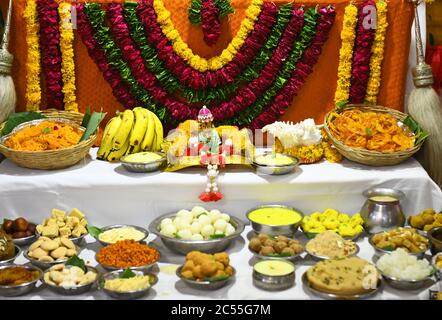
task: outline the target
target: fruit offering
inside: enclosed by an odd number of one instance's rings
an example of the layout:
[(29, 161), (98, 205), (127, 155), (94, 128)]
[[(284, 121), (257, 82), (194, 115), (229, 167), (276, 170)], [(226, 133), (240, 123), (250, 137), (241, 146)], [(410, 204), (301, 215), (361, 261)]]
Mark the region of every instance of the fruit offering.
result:
[(223, 280), (233, 275), (234, 270), (230, 265), (230, 260), (227, 253), (206, 254), (198, 251), (191, 251), (186, 256), (186, 261), (181, 270), (181, 275), (186, 279), (198, 281), (216, 281)]
[(408, 252), (415, 253), (419, 253), (425, 251), (429, 248), (429, 240), (425, 237), (417, 233), (416, 229), (412, 228), (404, 228), (400, 227), (389, 231), (379, 233), (374, 235), (371, 239), (372, 243), (378, 248), (385, 250), (392, 251), (398, 248), (404, 248)]
[(64, 264), (57, 264), (49, 269), (44, 275), (45, 282), (51, 285), (58, 286), (62, 287), (66, 289), (73, 289), (85, 285), (89, 284), (93, 282), (97, 279), (97, 273), (90, 271), (85, 272), (83, 269), (77, 266), (68, 266)]
[(97, 154), (97, 159), (113, 162), (119, 161), (124, 155), (134, 154), (144, 151), (161, 151), (163, 140), (163, 126), (160, 120), (153, 112), (141, 107), (137, 107), (132, 110), (126, 110), (120, 113), (109, 121), (104, 130), (102, 142)]
[(363, 221), (359, 213), (357, 213), (350, 217), (350, 216), (344, 213), (339, 213), (337, 210), (328, 208), (323, 213), (319, 212), (314, 212), (309, 216), (305, 216), (301, 225), (303, 230), (309, 238), (313, 237), (317, 234), (329, 230), (334, 231), (343, 237), (354, 237), (363, 232)]
[(235, 228), (231, 223), (231, 219), (228, 214), (222, 213), (218, 210), (213, 210), (209, 211), (199, 206), (195, 206), (191, 211), (185, 210), (181, 210), (177, 212), (176, 217), (172, 218), (166, 218), (161, 221), (159, 228), (161, 234), (167, 237), (172, 237), (184, 240), (190, 240), (194, 241), (203, 240), (211, 240), (220, 238), (231, 235), (235, 232)]
[(36, 229), (36, 225), (32, 223), (30, 223), (25, 219), (21, 217), (14, 220), (5, 219), (3, 220), (2, 229), (14, 239), (18, 239), (33, 236), (35, 233)]
[(30, 246), (28, 250), (28, 256), (33, 259), (43, 262), (63, 261), (70, 257), (74, 256), (77, 252), (77, 248), (71, 240), (66, 237), (59, 237), (52, 239), (42, 236), (32, 244)]
[(409, 220), (409, 224), (414, 228), (421, 230), (428, 231), (434, 228), (438, 227), (442, 227), (442, 212), (437, 213), (434, 209), (429, 208), (424, 210), (418, 214), (410, 217)]
[(124, 268), (139, 267), (155, 263), (159, 260), (160, 254), (156, 249), (144, 244), (141, 244), (133, 240), (123, 240), (103, 248), (99, 250), (96, 256), (97, 261), (102, 265), (114, 268)]
[(357, 250), (357, 246), (353, 241), (344, 239), (333, 231), (328, 230), (319, 234), (313, 239), (307, 243), (306, 248), (307, 252), (315, 256), (331, 258), (332, 259), (343, 258), (351, 256), (356, 254)]
[(258, 236), (251, 239), (249, 244), (249, 248), (254, 252), (259, 254), (263, 256), (278, 257), (288, 257), (296, 255), (304, 251), (304, 247), (298, 240), (290, 239), (285, 236), (271, 236), (264, 234), (259, 234)]
[(43, 220), (43, 222), (36, 227), (37, 231), (43, 236), (50, 238), (62, 237), (66, 237), (77, 238), (88, 233), (86, 228), (88, 223), (83, 213), (79, 209), (75, 208), (68, 215), (65, 211), (57, 209), (53, 209), (50, 217)]
[(29, 270), (26, 268), (18, 266), (10, 266), (12, 267), (5, 268), (0, 270), (0, 286), (18, 286), (27, 283), (33, 282), (40, 277), (40, 273), (36, 270)]
[(11, 237), (2, 230), (0, 230), (0, 261), (6, 260), (11, 258), (15, 256), (15, 246), (13, 242)]

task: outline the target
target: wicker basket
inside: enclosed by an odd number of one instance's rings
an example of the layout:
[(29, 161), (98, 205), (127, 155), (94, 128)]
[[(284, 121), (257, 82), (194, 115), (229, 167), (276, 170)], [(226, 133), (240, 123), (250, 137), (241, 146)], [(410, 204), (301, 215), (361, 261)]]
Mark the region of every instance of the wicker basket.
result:
[[(0, 145), (0, 153), (18, 165), (25, 168), (46, 170), (63, 169), (74, 165), (83, 159), (89, 152), (97, 136), (93, 134), (88, 140), (83, 141), (76, 145), (65, 149), (45, 151), (19, 151), (10, 149), (1, 144)], [(80, 125), (83, 118), (83, 114), (74, 112), (53, 110), (48, 110), (40, 111), (48, 118), (60, 118), (70, 120)], [(1, 132), (5, 124), (6, 123), (0, 124), (0, 132)]]
[[(349, 147), (334, 137), (329, 127), (329, 122), (331, 111), (325, 116), (324, 127), (328, 136), (340, 153), (346, 158), (352, 161), (363, 164), (373, 166), (385, 166), (396, 165), (404, 161), (409, 158), (421, 148), (423, 142), (422, 142), (407, 150), (396, 152), (383, 152), (375, 151), (359, 148)], [(342, 110), (357, 109), (364, 111), (372, 111), (382, 113), (388, 113), (400, 121), (404, 121), (406, 119), (407, 115), (399, 111), (381, 106), (353, 105), (348, 105)], [(336, 112), (335, 110), (331, 112)]]

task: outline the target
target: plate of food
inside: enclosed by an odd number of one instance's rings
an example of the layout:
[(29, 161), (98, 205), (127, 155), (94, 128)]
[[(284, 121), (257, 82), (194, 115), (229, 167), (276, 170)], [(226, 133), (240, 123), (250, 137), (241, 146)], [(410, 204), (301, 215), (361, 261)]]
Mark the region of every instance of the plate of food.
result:
[(159, 152), (141, 152), (138, 153), (127, 155), (120, 159), (120, 161), (125, 169), (132, 172), (140, 173), (144, 173), (156, 171), (160, 169), (167, 161), (166, 154)]
[(416, 229), (426, 235), (427, 231), (438, 227), (442, 227), (442, 212), (436, 212), (433, 208), (428, 208), (415, 215), (409, 216), (407, 220), (409, 226)]
[(255, 157), (252, 164), (256, 169), (257, 172), (261, 174), (274, 175), (282, 175), (286, 174), (291, 173), (294, 169), (299, 163), (298, 159), (289, 155), (271, 152), (266, 152)]
[(37, 267), (29, 265), (12, 265), (0, 266), (0, 295), (9, 297), (25, 295), (31, 291), (35, 288), (38, 281), (42, 278), (43, 272)]
[(318, 262), (304, 273), (302, 277), (302, 281), (306, 289), (316, 295), (324, 299), (343, 300), (352, 300), (369, 298), (379, 292), (382, 286), (382, 278), (374, 265), (363, 259), (356, 257), (349, 257), (349, 258), (326, 260)]
[(88, 227), (88, 232), (99, 242), (104, 246), (114, 244), (119, 241), (126, 240), (133, 240), (137, 242), (141, 242), (145, 240), (148, 236), (149, 232), (143, 228), (134, 225), (116, 224), (118, 225), (113, 225), (102, 228), (93, 227), (93, 226)]
[(147, 270), (138, 270), (127, 269), (123, 270), (116, 270), (103, 274), (99, 282), (99, 287), (109, 296), (116, 299), (138, 299), (148, 294), (153, 286), (158, 282), (158, 278), (155, 274), (151, 273)]
[(308, 242), (305, 247), (307, 253), (316, 259), (324, 260), (327, 259), (338, 259), (345, 258), (357, 255), (359, 251), (359, 246), (353, 241), (344, 239), (335, 232), (336, 231), (328, 230), (319, 234)]
[(305, 250), (301, 242), (295, 239), (291, 239), (285, 236), (271, 236), (262, 233), (250, 239), (249, 245), (248, 247), (255, 257), (259, 259), (278, 260), (293, 260), (300, 256)]
[(3, 265), (12, 264), (19, 255), (20, 255), (21, 251), (20, 247), (14, 244), (13, 240), (10, 235), (6, 234), (3, 230), (0, 230), (0, 266)]
[(0, 225), (0, 229), (4, 231), (4, 232), (12, 237), (14, 243), (19, 246), (23, 246), (27, 245), (32, 242), (37, 238), (36, 230), (36, 226), (34, 223), (28, 222), (24, 217), (20, 217), (13, 220), (11, 219), (4, 219), (2, 225)]

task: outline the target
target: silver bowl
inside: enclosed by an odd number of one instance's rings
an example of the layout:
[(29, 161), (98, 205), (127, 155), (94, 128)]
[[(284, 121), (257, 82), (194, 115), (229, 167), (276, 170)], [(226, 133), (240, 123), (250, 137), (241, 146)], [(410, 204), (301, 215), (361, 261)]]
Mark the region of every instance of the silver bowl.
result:
[(192, 251), (200, 251), (206, 253), (216, 253), (224, 251), (237, 237), (240, 237), (241, 233), (244, 231), (245, 225), (241, 220), (231, 217), (230, 222), (235, 228), (235, 232), (225, 237), (211, 240), (184, 240), (165, 236), (160, 233), (159, 228), (161, 221), (166, 218), (172, 218), (176, 216), (176, 213), (172, 214), (167, 214), (159, 217), (152, 221), (148, 228), (150, 232), (160, 237), (166, 247), (175, 252), (186, 255), (188, 253)]
[(442, 267), (438, 267), (436, 263), (439, 256), (440, 257), (442, 258), (442, 252), (440, 252), (438, 253), (432, 257), (432, 264), (433, 266), (437, 271), (442, 278)]
[(146, 163), (137, 163), (125, 161), (125, 160), (127, 156), (123, 157), (120, 161), (123, 167), (129, 171), (139, 173), (144, 173), (153, 172), (159, 170), (165, 163), (167, 159), (165, 154), (160, 152), (152, 152), (162, 156), (162, 158), (158, 160), (152, 162)]
[[(276, 236), (283, 235), (288, 237), (292, 237), (296, 232), (302, 221), (304, 216), (302, 212), (294, 208), (288, 206), (280, 205), (263, 205), (252, 209), (247, 212), (247, 218), (251, 223), (252, 229), (257, 233), (264, 233), (272, 236)], [(258, 223), (251, 220), (249, 216), (252, 212), (264, 208), (284, 208), (289, 209), (298, 213), (301, 217), (300, 221), (294, 224), (284, 225), (267, 225)]]
[[(306, 247), (306, 252), (311, 256), (317, 260), (327, 260), (332, 259), (331, 257), (327, 256), (323, 256), (314, 254), (307, 250), (307, 248)], [(357, 256), (358, 252), (359, 254), (360, 249), (359, 245), (356, 243), (355, 242), (356, 250), (356, 251), (352, 254), (346, 257), (345, 258)]]
[[(368, 240), (369, 244), (372, 246), (375, 251), (375, 255), (378, 256), (391, 253), (392, 251), (379, 248), (373, 243), (373, 238), (377, 233), (371, 235)], [(409, 252), (410, 255), (414, 255), (415, 256), (419, 259), (422, 259), (424, 256), (427, 249), (417, 253), (413, 253)], [(385, 231), (383, 231), (379, 233), (383, 233)]]
[(35, 287), (37, 282), (41, 279), (43, 275), (43, 271), (37, 267), (28, 265), (18, 265), (15, 264), (11, 265), (1, 266), (0, 269), (1, 270), (13, 267), (19, 267), (24, 268), (28, 270), (34, 271), (38, 271), (39, 275), (36, 279), (30, 282), (25, 283), (18, 285), (0, 285), (0, 296), (11, 297), (24, 295), (32, 291)]
[[(442, 252), (442, 227), (436, 227), (438, 228), (434, 228), (427, 232), (428, 237), (430, 241), (431, 246), (431, 250), (432, 254), (434, 254)], [(436, 234), (439, 237), (437, 238), (436, 239)]]
[(379, 272), (382, 276), (386, 283), (387, 283), (392, 287), (399, 290), (418, 290), (426, 286), (431, 284), (431, 280), (434, 275), (435, 275), (436, 271), (435, 269), (430, 275), (429, 275), (423, 279), (419, 280), (405, 280), (390, 276), (378, 269)]
[[(89, 234), (87, 233), (77, 237), (68, 237), (68, 239), (72, 241), (76, 246), (81, 246), (83, 243), (84, 238)], [(42, 233), (36, 232), (36, 236), (38, 237), (42, 237), (44, 235), (40, 234)], [(61, 236), (56, 236), (58, 237), (48, 237), (46, 238), (54, 239), (59, 237)], [(29, 244), (31, 244), (30, 242)]]
[[(145, 229), (144, 228), (132, 225), (120, 224), (114, 224), (116, 225), (112, 225), (101, 228), (102, 232), (108, 231), (108, 230), (121, 228), (128, 227), (133, 228), (143, 233), (144, 233), (144, 237), (140, 240), (137, 242), (141, 242), (143, 241), (149, 236), (149, 232)], [(106, 246), (113, 244), (113, 243), (106, 242), (99, 239), (99, 236), (95, 237), (94, 237), (101, 245)]]
[[(139, 266), (127, 267), (130, 268), (132, 270), (146, 270), (150, 271), (157, 263), (159, 260), (158, 258), (158, 260), (150, 264)], [(101, 267), (102, 266), (105, 270), (110, 271), (116, 271), (123, 269), (121, 268), (122, 267), (117, 267), (104, 264), (99, 261), (97, 257), (98, 253), (98, 251), (95, 256), (95, 259)], [(127, 268), (122, 268), (125, 269)]]
[[(33, 258), (28, 255), (28, 251), (30, 250), (26, 250), (24, 253), (24, 257), (30, 261), (31, 263), (32, 264), (38, 267), (43, 270), (45, 270), (55, 265), (65, 263), (69, 258), (58, 260), (51, 262), (43, 262)], [(79, 256), (81, 250), (82, 249), (77, 246), (76, 247), (76, 251), (77, 251), (76, 255)]]
[(235, 278), (236, 272), (235, 268), (232, 267), (233, 271), (232, 275), (226, 279), (217, 281), (200, 281), (192, 280), (184, 278), (181, 274), (181, 271), (183, 266), (180, 266), (176, 271), (176, 275), (185, 283), (190, 287), (199, 290), (216, 290), (221, 288), (225, 286), (229, 283)]
[(131, 299), (135, 299), (140, 298), (146, 295), (150, 290), (158, 281), (158, 277), (154, 274), (151, 273), (147, 270), (138, 270), (134, 272), (139, 273), (143, 275), (148, 275), (150, 278), (150, 286), (144, 289), (139, 290), (135, 291), (124, 292), (120, 292), (107, 289), (104, 287), (105, 281), (117, 278), (125, 271), (120, 269), (115, 271), (109, 272), (103, 275), (102, 276), (99, 281), (99, 288), (105, 292), (109, 296), (116, 299), (124, 299), (126, 300)]
[[(248, 246), (249, 251), (254, 255), (254, 257), (260, 260), (285, 260), (289, 261), (296, 260), (299, 256), (305, 252), (305, 247), (304, 250), (298, 253), (291, 256), (268, 256), (262, 255), (254, 251)], [(294, 239), (289, 239), (292, 240)]]
[[(98, 280), (99, 274), (98, 270), (95, 268), (90, 266), (86, 266), (87, 270), (96, 273), (97, 277), (95, 281), (93, 281), (90, 283), (82, 285), (80, 285), (74, 288), (65, 288), (61, 286), (54, 285), (47, 282), (46, 281), (43, 275), (43, 283), (51, 290), (59, 294), (64, 295), (79, 295), (87, 292), (96, 284)], [(44, 273), (50, 272), (50, 270), (48, 270)]]
[(2, 260), (0, 260), (0, 266), (3, 266), (12, 264), (15, 260), (21, 253), (22, 251), (18, 245), (15, 245), (15, 255), (12, 257), (8, 259)]
[(318, 290), (312, 286), (308, 280), (307, 275), (307, 271), (302, 275), (302, 280), (303, 284), (308, 291), (319, 297), (324, 299), (335, 300), (354, 300), (365, 299), (371, 297), (380, 291), (383, 287), (383, 283), (381, 278), (379, 278), (377, 283), (377, 287), (365, 293), (357, 294), (353, 294), (347, 295), (345, 294), (331, 293)]
[(289, 165), (266, 165), (258, 163), (255, 159), (260, 156), (264, 156), (270, 154), (274, 154), (271, 152), (264, 152), (264, 153), (257, 156), (255, 158), (252, 163), (252, 164), (256, 169), (257, 172), (261, 174), (272, 175), (282, 175), (286, 174), (291, 173), (294, 169), (299, 163), (299, 159), (296, 158), (289, 155), (283, 154), (282, 155), (286, 156), (292, 159), (293, 160), (293, 164)]
[[(33, 235), (26, 237), (14, 239), (14, 238), (12, 239), (14, 243), (15, 244), (19, 246), (24, 246), (28, 245), (36, 240), (36, 239), (38, 236), (36, 231)], [(0, 225), (0, 229), (3, 229), (3, 225), (1, 223)], [(35, 223), (34, 225), (36, 225)], [(12, 235), (11, 236), (12, 238)]]
[[(271, 291), (279, 291), (288, 289), (292, 287), (295, 283), (295, 270), (287, 275), (279, 276), (271, 276), (262, 274), (253, 269), (252, 278), (253, 276), (253, 284), (257, 287), (264, 290)], [(295, 268), (294, 264), (287, 261), (289, 263)]]

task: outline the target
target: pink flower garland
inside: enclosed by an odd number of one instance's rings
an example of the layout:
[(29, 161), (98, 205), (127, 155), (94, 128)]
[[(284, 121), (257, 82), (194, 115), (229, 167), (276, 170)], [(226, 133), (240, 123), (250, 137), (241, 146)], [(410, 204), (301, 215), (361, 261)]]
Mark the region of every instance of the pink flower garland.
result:
[(221, 33), (221, 24), (219, 18), (219, 9), (215, 5), (214, 0), (202, 0), (201, 17), (201, 24), (204, 36), (204, 41), (210, 46), (214, 45), (217, 41)]
[[(174, 118), (179, 120), (183, 120), (196, 117), (197, 108), (191, 107), (172, 97), (160, 86), (156, 80), (155, 75), (148, 70), (143, 62), (143, 58), (141, 53), (130, 36), (130, 32), (128, 26), (123, 17), (123, 8), (121, 4), (110, 4), (108, 8), (108, 15), (112, 32), (115, 39), (118, 45), (121, 49), (124, 57), (128, 62), (133, 73), (138, 82), (151, 94), (154, 99), (166, 106)], [(237, 113), (243, 110), (253, 104), (259, 96), (263, 94), (274, 81), (278, 71), (290, 52), (294, 42), (303, 25), (303, 21), (304, 11), (299, 9), (294, 11), (293, 15), (286, 28), (278, 46), (267, 64), (261, 72), (259, 77), (250, 82), (245, 88), (241, 89), (235, 97), (228, 101), (216, 106), (211, 106), (212, 113), (217, 121), (232, 117)]]
[(365, 98), (370, 72), (371, 48), (374, 41), (375, 34), (375, 30), (370, 28), (366, 29), (364, 26), (364, 21), (368, 15), (363, 13), (363, 7), (370, 5), (375, 7), (376, 5), (373, 0), (368, 0), (363, 3), (359, 9), (359, 13), (353, 58), (351, 82), (349, 97), (350, 103), (363, 103)]
[(333, 24), (335, 16), (335, 11), (333, 7), (320, 9), (321, 16), (319, 17), (317, 26), (316, 28), (317, 32), (312, 42), (311, 46), (307, 48), (287, 84), (280, 91), (273, 101), (258, 117), (253, 120), (249, 126), (252, 130), (261, 128), (266, 125), (275, 121), (284, 114), (290, 103), (304, 83), (307, 77), (311, 72), (321, 53), (323, 44), (325, 43), (328, 38), (328, 34)]
[(63, 85), (62, 79), (61, 66), (62, 59), (60, 49), (60, 39), (58, 13), (58, 4), (53, 0), (37, 0), (37, 7), (40, 25), (40, 46), (42, 61), (42, 68), (46, 82), (47, 107), (62, 110), (64, 106), (62, 89)]
[(137, 10), (137, 14), (146, 29), (146, 36), (148, 40), (157, 50), (159, 59), (163, 61), (165, 65), (183, 84), (195, 89), (203, 89), (211, 87), (217, 87), (232, 83), (245, 67), (250, 64), (263, 45), (275, 22), (278, 9), (276, 5), (272, 3), (263, 3), (262, 10), (254, 29), (246, 39), (244, 44), (232, 61), (222, 68), (216, 71), (199, 72), (191, 67), (180, 57), (174, 52), (173, 48), (157, 23), (155, 11), (153, 7), (153, 0), (141, 0), (138, 5)]
[(76, 6), (77, 12), (77, 32), (82, 38), (83, 42), (87, 48), (90, 56), (95, 62), (102, 73), (104, 78), (110, 85), (114, 95), (125, 107), (130, 108), (136, 107), (138, 105), (142, 105), (133, 97), (128, 88), (122, 81), (119, 73), (110, 66), (107, 61), (104, 53), (100, 46), (93, 36), (94, 31), (88, 20), (88, 19), (84, 11), (84, 4), (80, 4)]

